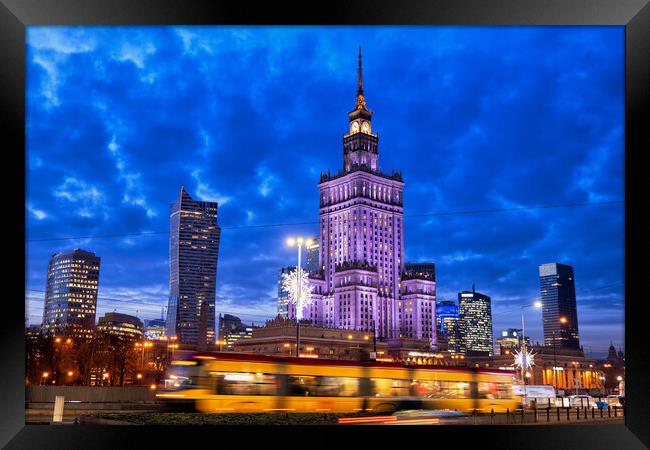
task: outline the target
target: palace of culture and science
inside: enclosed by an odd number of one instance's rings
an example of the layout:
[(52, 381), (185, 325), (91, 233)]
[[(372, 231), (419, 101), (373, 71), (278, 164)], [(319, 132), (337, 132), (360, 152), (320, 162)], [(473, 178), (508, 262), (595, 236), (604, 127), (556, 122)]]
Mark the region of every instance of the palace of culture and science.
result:
[[(430, 273), (404, 271), (403, 181), (401, 173), (386, 174), (380, 171), (377, 133), (372, 130), (372, 112), (367, 108), (363, 88), (361, 52), (359, 50), (358, 85), (355, 108), (349, 114), (349, 132), (343, 135), (343, 169), (337, 174), (321, 174), (319, 186), (320, 194), (320, 247), (319, 272), (310, 274), (310, 283), (313, 287), (312, 304), (304, 308), (303, 316), (315, 325), (361, 331), (374, 331), (375, 336), (390, 339), (404, 337), (430, 340), (432, 347), (436, 344), (435, 321), (435, 279)], [(289, 316), (295, 319), (295, 308), (292, 304), (289, 309)]]

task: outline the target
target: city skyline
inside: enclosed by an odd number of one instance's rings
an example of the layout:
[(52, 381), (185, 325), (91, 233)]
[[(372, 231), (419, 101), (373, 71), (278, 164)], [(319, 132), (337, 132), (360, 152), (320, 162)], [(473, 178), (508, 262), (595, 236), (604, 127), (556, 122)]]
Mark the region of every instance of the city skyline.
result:
[[(420, 44), (385, 30), (364, 30), (342, 27), (343, 37), (309, 26), (290, 31), (266, 26), (259, 36), (250, 29), (227, 26), (227, 30), (164, 28), (143, 32), (128, 46), (120, 29), (114, 49), (101, 40), (103, 29), (32, 29), (28, 34), (28, 137), (27, 239), (165, 230), (165, 209), (179, 185), (186, 185), (198, 200), (219, 201), (223, 249), (217, 281), (216, 311), (262, 320), (276, 312), (277, 270), (294, 263), (292, 250), (283, 247), (284, 237), (293, 233), (315, 234), (317, 225), (242, 229), (227, 228), (245, 225), (316, 221), (318, 170), (339, 167), (340, 137), (354, 84), (356, 42), (364, 47), (365, 82), (377, 120), (372, 124), (382, 140), (382, 171), (400, 167), (408, 184), (403, 204), (412, 214), (615, 200), (622, 199), (622, 81), (622, 51), (611, 41), (622, 40), (621, 30), (565, 28), (554, 36), (540, 29), (458, 29), (442, 27), (405, 31), (428, 41)], [(622, 206), (606, 205), (488, 214), (411, 218), (405, 215), (405, 262), (436, 262), (438, 299), (450, 299), (476, 281), (477, 289), (492, 298), (495, 331), (518, 326), (518, 306), (539, 296), (537, 265), (556, 261), (575, 267), (581, 344), (587, 349), (623, 341)], [(43, 290), (43, 255), (80, 246), (103, 256), (97, 315), (114, 310), (156, 318), (167, 294), (165, 235), (28, 243), (26, 289)], [(81, 113), (85, 106), (92, 114), (58, 137), (50, 154), (45, 144), (54, 131), (36, 120)], [(206, 114), (209, 120), (185, 128), (163, 114), (136, 120), (135, 111), (149, 111), (149, 100), (162, 111), (177, 105), (187, 118)], [(85, 163), (71, 161), (83, 147), (97, 150), (87, 158), (112, 173), (96, 180), (82, 177)], [(212, 73), (206, 59), (221, 61), (229, 44), (235, 45), (228, 55), (240, 63)], [(527, 311), (527, 335), (541, 342), (541, 317)], [(501, 68), (490, 81), (465, 72), (465, 68)], [(193, 166), (172, 156), (185, 147), (202, 163)], [(39, 292), (28, 291), (30, 320), (38, 317)], [(76, 213), (58, 229), (57, 205), (69, 207)], [(141, 309), (122, 302), (103, 302), (102, 298), (143, 298)], [(71, 84), (80, 84), (93, 94), (87, 99), (72, 97)], [(177, 54), (179, 63), (162, 71), (159, 58)], [(218, 110), (215, 100), (239, 105), (231, 114)], [(211, 95), (193, 107), (187, 101), (203, 89)], [(137, 150), (161, 145), (170, 161), (160, 160), (157, 152)], [(544, 126), (518, 117), (525, 114), (543, 115)], [(513, 134), (505, 140), (498, 131), (504, 120)], [(494, 48), (479, 44), (483, 32), (491, 35)], [(550, 82), (554, 89), (553, 101), (541, 101)], [(238, 92), (237, 78), (243, 75), (247, 93)], [(132, 111), (124, 105), (126, 97), (138, 99)], [(308, 121), (299, 115), (301, 104), (311, 111)], [(272, 104), (275, 118), (271, 123), (263, 114)], [(118, 82), (117, 75), (134, 81), (133, 88)], [(162, 82), (168, 99), (154, 94)], [(88, 68), (90, 75), (83, 75), (70, 65)], [(43, 177), (38, 188), (28, 180), (35, 176)], [(286, 150), (292, 151), (294, 165), (286, 163)], [(249, 282), (248, 270), (260, 275)], [(248, 151), (235, 151), (243, 141)], [(108, 81), (98, 82), (101, 69)], [(400, 154), (414, 156), (402, 163)], [(524, 43), (512, 44), (513, 35)], [(585, 40), (594, 44), (584, 51)], [(562, 51), (550, 50), (561, 43)]]

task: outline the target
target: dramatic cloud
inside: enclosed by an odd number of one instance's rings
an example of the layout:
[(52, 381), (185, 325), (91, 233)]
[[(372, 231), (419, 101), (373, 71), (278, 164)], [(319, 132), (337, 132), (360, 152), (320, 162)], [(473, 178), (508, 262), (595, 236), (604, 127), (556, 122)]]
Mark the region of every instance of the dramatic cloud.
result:
[[(519, 306), (539, 297), (538, 264), (556, 261), (575, 266), (580, 335), (586, 349), (602, 353), (611, 341), (623, 344), (623, 206), (619, 204), (456, 215), (424, 215), (432, 213), (623, 200), (624, 29), (618, 27), (28, 27), (27, 46), (27, 240), (27, 310), (31, 323), (40, 322), (48, 260), (54, 252), (81, 247), (102, 256), (99, 311), (121, 311), (156, 318), (167, 299), (169, 241), (164, 233), (169, 229), (168, 210), (183, 185), (197, 199), (219, 202), (219, 222), (223, 227), (217, 279), (217, 311), (238, 314), (247, 322), (273, 316), (279, 267), (295, 264), (295, 251), (282, 245), (287, 234), (316, 234), (317, 225), (233, 228), (248, 225), (318, 221), (318, 179), (321, 171), (337, 172), (342, 166), (341, 140), (355, 99), (358, 44), (363, 45), (365, 93), (379, 136), (380, 165), (384, 171), (402, 170), (405, 181), (405, 240), (407, 261), (436, 261), (439, 299), (453, 298), (472, 285), (493, 298), (494, 332), (519, 325)], [(111, 238), (35, 241), (40, 239), (142, 232), (149, 234)], [(541, 318), (531, 311), (526, 324), (534, 340), (541, 340)]]

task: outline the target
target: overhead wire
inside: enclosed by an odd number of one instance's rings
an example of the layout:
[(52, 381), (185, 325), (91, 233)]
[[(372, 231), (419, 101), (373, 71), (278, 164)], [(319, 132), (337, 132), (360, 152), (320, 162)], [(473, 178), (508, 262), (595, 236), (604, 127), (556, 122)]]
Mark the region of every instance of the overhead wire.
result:
[[(564, 208), (570, 208), (584, 206), (603, 205), (624, 204), (622, 200), (615, 201), (591, 202), (549, 205), (529, 206), (506, 208), (500, 208), (457, 211), (437, 212), (417, 214), (405, 214), (403, 218), (417, 218), (439, 216), (466, 215), (477, 214), (503, 212), (510, 212), (539, 209)], [(60, 237), (46, 237), (26, 240), (25, 242), (29, 243), (53, 241), (106, 238), (162, 235), (169, 234), (169, 231), (143, 231), (141, 232), (135, 232), (108, 234)], [(307, 221), (303, 222), (292, 222), (250, 225), (226, 226), (220, 226), (221, 230), (232, 230), (266, 228), (305, 225), (314, 225), (319, 224), (319, 221)]]

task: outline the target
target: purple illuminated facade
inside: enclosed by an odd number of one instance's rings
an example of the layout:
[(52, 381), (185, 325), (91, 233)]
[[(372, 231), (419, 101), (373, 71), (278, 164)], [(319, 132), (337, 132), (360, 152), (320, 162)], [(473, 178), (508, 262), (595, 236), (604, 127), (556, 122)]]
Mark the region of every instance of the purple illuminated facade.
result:
[[(304, 310), (303, 316), (315, 325), (355, 330), (374, 331), (377, 337), (388, 339), (407, 337), (427, 339), (435, 346), (435, 280), (411, 275), (401, 278), (404, 271), (403, 184), (401, 173), (384, 174), (380, 171), (378, 156), (378, 134), (372, 132), (372, 112), (367, 109), (363, 90), (361, 56), (359, 51), (358, 88), (355, 109), (348, 114), (350, 123), (349, 132), (343, 136), (343, 169), (335, 175), (321, 174), (319, 186), (320, 192), (320, 244), (319, 273), (310, 275), (313, 292), (313, 303)], [(295, 308), (290, 304), (289, 315), (295, 318)]]

